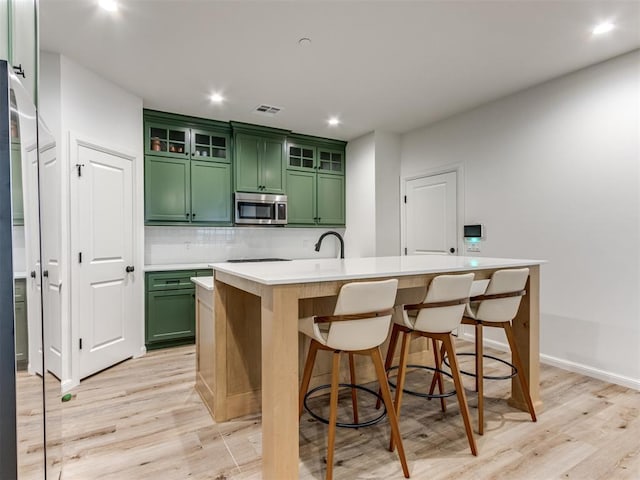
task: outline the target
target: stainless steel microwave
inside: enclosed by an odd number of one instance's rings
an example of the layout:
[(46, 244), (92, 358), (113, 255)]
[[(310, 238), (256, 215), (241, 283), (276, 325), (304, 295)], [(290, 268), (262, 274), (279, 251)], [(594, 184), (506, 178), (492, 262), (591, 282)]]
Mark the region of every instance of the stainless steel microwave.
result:
[(277, 225), (283, 225), (287, 224), (287, 195), (244, 193), (239, 192), (235, 194), (235, 224)]

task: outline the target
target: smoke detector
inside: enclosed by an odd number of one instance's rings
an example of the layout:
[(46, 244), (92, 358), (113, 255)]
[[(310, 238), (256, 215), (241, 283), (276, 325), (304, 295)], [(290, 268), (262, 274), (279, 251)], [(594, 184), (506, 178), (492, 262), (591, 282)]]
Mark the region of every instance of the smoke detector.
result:
[(281, 107), (278, 107), (270, 105), (265, 104), (261, 104), (256, 107), (253, 112), (259, 114), (273, 117), (274, 116), (279, 113), (282, 109)]

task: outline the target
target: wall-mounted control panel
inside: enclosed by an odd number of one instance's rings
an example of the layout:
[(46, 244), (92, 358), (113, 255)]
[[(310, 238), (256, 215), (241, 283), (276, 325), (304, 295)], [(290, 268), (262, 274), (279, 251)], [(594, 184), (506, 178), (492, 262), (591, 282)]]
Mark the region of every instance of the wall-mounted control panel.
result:
[(466, 250), (466, 252), (475, 253), (480, 252), (480, 242), (485, 239), (485, 229), (483, 224), (465, 224), (464, 227), (464, 239)]

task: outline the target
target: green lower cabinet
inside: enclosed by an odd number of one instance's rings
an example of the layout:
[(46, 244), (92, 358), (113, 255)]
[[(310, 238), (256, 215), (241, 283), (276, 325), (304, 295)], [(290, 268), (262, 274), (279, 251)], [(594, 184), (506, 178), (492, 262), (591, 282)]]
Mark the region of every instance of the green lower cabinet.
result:
[(345, 225), (345, 193), (344, 176), (317, 173), (317, 223), (320, 225)]
[(148, 156), (145, 159), (145, 221), (171, 222), (190, 223), (190, 199), (189, 192), (190, 170), (190, 161), (186, 159), (178, 159)]
[(231, 187), (231, 165), (227, 163), (221, 163), (197, 161), (191, 161), (191, 219), (192, 223), (202, 222), (207, 223), (219, 222), (224, 223), (230, 223), (232, 210), (231, 202), (232, 198)]
[(191, 277), (212, 275), (211, 270), (186, 271), (150, 272), (146, 275), (145, 343), (148, 350), (195, 343), (195, 285), (189, 281)]
[(298, 225), (315, 225), (317, 216), (316, 207), (316, 174), (308, 172), (293, 170), (287, 170), (287, 177), (288, 217), (288, 223)]
[(25, 280), (15, 280), (15, 304), (14, 308), (15, 322), (15, 343), (16, 365), (18, 370), (23, 370), (27, 368), (28, 362), (28, 330), (27, 321), (26, 298), (26, 284)]

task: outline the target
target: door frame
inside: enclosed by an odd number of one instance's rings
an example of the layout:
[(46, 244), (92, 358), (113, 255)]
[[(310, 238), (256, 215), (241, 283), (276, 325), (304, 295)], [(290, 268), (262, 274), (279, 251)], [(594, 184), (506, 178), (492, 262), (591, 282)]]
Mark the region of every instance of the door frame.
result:
[(136, 268), (135, 272), (131, 277), (133, 284), (133, 308), (132, 317), (140, 319), (141, 327), (136, 330), (131, 353), (132, 357), (138, 357), (146, 353), (144, 341), (144, 277), (143, 252), (144, 232), (141, 221), (143, 217), (143, 198), (138, 185), (140, 177), (139, 166), (142, 160), (133, 152), (126, 148), (111, 143), (89, 138), (72, 131), (68, 131), (67, 156), (68, 160), (69, 200), (68, 208), (69, 222), (69, 232), (68, 253), (70, 276), (69, 286), (70, 308), (69, 330), (66, 335), (69, 340), (69, 346), (68, 355), (71, 372), (69, 381), (62, 384), (64, 392), (80, 384), (80, 356), (79, 351), (80, 323), (79, 282), (80, 274), (77, 259), (79, 232), (79, 222), (77, 210), (74, 206), (78, 204), (78, 183), (73, 180), (77, 175), (75, 165), (79, 163), (79, 148), (83, 147), (130, 160), (132, 164), (132, 180), (133, 234), (132, 263)]
[(456, 251), (455, 255), (461, 255), (463, 245), (462, 238), (464, 222), (464, 169), (462, 163), (456, 163), (428, 169), (411, 175), (400, 176), (400, 212), (401, 232), (400, 250), (399, 255), (404, 256), (407, 243), (406, 222), (406, 206), (404, 199), (406, 192), (407, 182), (418, 179), (428, 177), (449, 173), (456, 173)]

